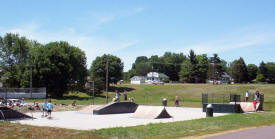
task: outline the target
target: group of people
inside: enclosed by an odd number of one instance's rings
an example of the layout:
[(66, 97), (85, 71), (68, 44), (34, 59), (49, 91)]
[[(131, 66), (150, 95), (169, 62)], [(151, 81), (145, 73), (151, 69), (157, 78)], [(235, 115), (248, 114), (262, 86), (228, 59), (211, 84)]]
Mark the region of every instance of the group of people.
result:
[(23, 97), (20, 101), (20, 99), (16, 99), (12, 100), (10, 99), (6, 100), (5, 98), (0, 101), (0, 105), (5, 106), (11, 108), (13, 108), (15, 106), (25, 106), (26, 104), (25, 100), (24, 99)]
[[(260, 93), (258, 90), (254, 93), (254, 98), (253, 103), (255, 110), (258, 102), (259, 104), (260, 102)], [(250, 96), (250, 92), (247, 90), (245, 94), (245, 102), (248, 102)]]
[[(254, 100), (258, 102), (259, 102), (260, 96), (260, 92), (257, 90), (254, 94)], [(245, 94), (245, 102), (248, 102), (250, 96), (250, 92), (247, 90)]]
[(42, 117), (44, 117), (45, 115), (45, 117), (49, 116), (50, 119), (51, 117), (51, 113), (53, 110), (53, 103), (52, 105), (51, 100), (47, 101), (46, 99), (42, 105)]
[[(115, 98), (112, 100), (115, 102), (120, 102), (120, 98), (121, 94), (120, 93), (116, 88), (115, 93)], [(124, 97), (124, 101), (127, 101), (127, 90), (124, 89), (123, 95)]]

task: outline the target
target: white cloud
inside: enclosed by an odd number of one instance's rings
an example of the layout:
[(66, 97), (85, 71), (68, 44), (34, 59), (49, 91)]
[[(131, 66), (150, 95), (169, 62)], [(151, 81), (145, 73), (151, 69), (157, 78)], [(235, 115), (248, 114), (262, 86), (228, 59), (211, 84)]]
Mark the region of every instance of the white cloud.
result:
[(118, 33), (119, 38), (115, 37), (100, 37), (96, 35), (89, 35), (95, 30), (99, 30), (101, 25), (111, 22), (111, 21), (132, 16), (143, 11), (143, 8), (133, 8), (131, 9), (123, 9), (118, 11), (110, 12), (97, 12), (99, 11), (94, 12), (90, 12), (86, 15), (79, 17), (75, 20), (79, 23), (77, 27), (83, 27), (86, 33), (82, 33), (82, 32), (72, 27), (63, 28), (58, 30), (52, 30), (44, 28), (45, 23), (34, 22), (23, 24), (13, 27), (0, 27), (0, 33), (4, 33), (2, 35), (9, 32), (14, 33), (18, 33), (19, 35), (27, 37), (29, 39), (36, 40), (41, 43), (45, 44), (52, 41), (66, 41), (73, 45), (77, 46), (85, 52), (87, 57), (87, 63), (88, 69), (93, 61), (97, 56), (100, 56), (106, 53), (112, 54), (120, 50), (128, 47), (133, 46), (138, 43), (138, 39), (130, 39), (126, 36), (122, 37)]
[[(38, 24), (34, 23), (29, 23), (31, 24), (27, 24), (14, 28), (4, 29), (0, 29), (0, 32), (6, 33), (10, 32), (13, 33), (17, 33), (28, 38), (29, 39), (36, 40), (39, 42), (44, 44), (53, 41), (66, 41), (73, 45), (77, 46), (81, 49), (86, 53), (87, 59), (88, 68), (94, 59), (98, 56), (100, 56), (106, 53), (112, 54), (113, 53), (120, 50), (134, 45), (138, 43), (138, 40), (130, 40), (126, 38), (117, 40), (113, 39), (105, 38), (89, 35), (77, 33), (73, 28), (68, 28), (54, 32), (42, 30), (40, 26)], [(4, 35), (5, 34), (0, 34), (0, 35)]]
[(229, 33), (229, 35), (226, 35), (215, 40), (210, 41), (206, 42), (203, 42), (193, 45), (186, 46), (181, 50), (188, 53), (190, 49), (192, 49), (197, 53), (206, 53), (210, 54), (215, 53), (225, 52), (229, 50), (247, 47), (259, 45), (263, 45), (273, 43), (275, 42), (274, 37), (275, 37), (275, 33), (271, 31), (263, 31), (249, 30), (251, 31), (237, 32)]
[(123, 9), (115, 11), (90, 11), (86, 13), (87, 14), (77, 18), (78, 22), (82, 23), (82, 26), (85, 26), (86, 29), (91, 30), (96, 30), (100, 29), (100, 26), (107, 23), (112, 21), (121, 19), (136, 15), (137, 14), (145, 10), (143, 9), (145, 8), (137, 7), (138, 8), (124, 9)]

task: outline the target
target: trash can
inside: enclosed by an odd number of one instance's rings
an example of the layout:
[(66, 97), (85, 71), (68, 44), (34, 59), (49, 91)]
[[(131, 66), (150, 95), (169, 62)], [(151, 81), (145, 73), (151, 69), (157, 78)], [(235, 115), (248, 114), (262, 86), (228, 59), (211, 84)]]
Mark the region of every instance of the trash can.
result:
[(167, 99), (165, 98), (163, 98), (162, 104), (163, 106), (167, 106)]
[(208, 104), (206, 108), (206, 117), (213, 117), (213, 108), (212, 104)]

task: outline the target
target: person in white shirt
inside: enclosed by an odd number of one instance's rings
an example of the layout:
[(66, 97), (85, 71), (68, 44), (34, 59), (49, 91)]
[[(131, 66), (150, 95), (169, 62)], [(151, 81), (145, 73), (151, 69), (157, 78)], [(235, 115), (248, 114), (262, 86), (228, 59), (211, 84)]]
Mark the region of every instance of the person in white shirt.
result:
[(250, 94), (251, 93), (247, 90), (245, 94), (245, 102), (247, 102), (249, 98)]

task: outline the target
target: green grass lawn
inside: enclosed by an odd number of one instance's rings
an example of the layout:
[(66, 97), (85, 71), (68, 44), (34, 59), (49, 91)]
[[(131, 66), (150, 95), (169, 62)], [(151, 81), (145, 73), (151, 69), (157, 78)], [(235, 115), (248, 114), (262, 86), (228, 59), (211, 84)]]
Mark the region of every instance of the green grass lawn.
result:
[[(128, 98), (134, 97), (136, 103), (144, 105), (161, 105), (163, 97), (168, 99), (168, 106), (174, 106), (175, 96), (179, 96), (180, 102), (180, 106), (193, 107), (201, 107), (201, 94), (204, 93), (229, 94), (231, 93), (244, 94), (246, 90), (249, 90), (252, 94), (257, 90), (265, 94), (265, 101), (264, 108), (267, 110), (275, 110), (275, 84), (245, 84), (223, 85), (201, 84), (168, 84), (164, 85), (123, 85), (111, 86), (109, 90), (109, 103), (115, 95), (114, 92), (115, 88), (118, 88), (121, 93), (124, 89), (128, 90)], [(92, 104), (92, 97), (84, 93), (71, 93), (66, 95), (61, 99), (51, 99), (53, 103), (64, 104), (71, 104), (75, 99), (78, 105), (87, 105)], [(95, 104), (102, 104), (106, 103), (106, 93), (104, 92), (103, 94), (99, 95), (95, 98)], [(37, 102), (43, 102), (43, 99), (38, 99)], [(34, 100), (26, 100), (31, 102)]]
[[(0, 122), (0, 127), (8, 127), (0, 131), (0, 138), (18, 138), (22, 136), (24, 138), (40, 138), (45, 136), (49, 138), (57, 138), (61, 137), (66, 138), (73, 138), (77, 137), (86, 138), (99, 138), (103, 137), (112, 138), (174, 138), (187, 136), (202, 135), (240, 128), (251, 127), (275, 124), (275, 84), (246, 84), (224, 85), (198, 84), (168, 84), (166, 85), (123, 85), (111, 86), (109, 94), (109, 103), (114, 95), (113, 91), (117, 87), (121, 93), (124, 89), (128, 90), (128, 97), (134, 97), (136, 103), (144, 105), (161, 105), (161, 102), (164, 97), (168, 99), (168, 105), (173, 107), (175, 96), (180, 96), (180, 106), (189, 107), (201, 107), (201, 93), (208, 93), (227, 94), (234, 93), (243, 94), (247, 90), (253, 92), (257, 90), (265, 94), (264, 110), (268, 112), (249, 114), (235, 114), (218, 117), (208, 118), (186, 121), (167, 123), (152, 124), (140, 126), (122, 128), (122, 127), (89, 131), (83, 131), (55, 128), (30, 126), (18, 124), (14, 124), (7, 122)], [(87, 105), (92, 104), (92, 98), (84, 93), (71, 93), (66, 95), (61, 99), (51, 99), (53, 103), (70, 105), (75, 99), (78, 105)], [(106, 102), (105, 93), (95, 98), (95, 104), (103, 104)], [(36, 102), (43, 102), (43, 99), (37, 99)], [(29, 99), (28, 102), (35, 101)]]
[(39, 127), (27, 125), (24, 125), (0, 121), (0, 127), (5, 127), (0, 130), (0, 138), (6, 139), (15, 138), (64, 138), (68, 139), (73, 138), (84, 138), (82, 139), (91, 138), (95, 139), (100, 138), (146, 138), (159, 139), (174, 138), (190, 136), (198, 136), (225, 131), (238, 129), (250, 127), (255, 127), (267, 125), (275, 125), (275, 112), (261, 112), (263, 113), (243, 114), (235, 114), (217, 117), (208, 118), (204, 118), (196, 120), (183, 121), (168, 123), (162, 123), (152, 124), (130, 127), (121, 127), (88, 131), (75, 130), (59, 128), (49, 127)]
[(0, 128), (1, 126), (0, 134), (0, 138), (3, 139), (24, 139), (28, 138), (39, 139), (46, 139), (44, 138), (51, 139), (92, 139), (101, 139), (104, 138), (94, 133), (87, 131), (74, 130), (58, 128), (48, 127), (40, 127), (27, 125), (23, 125), (16, 123), (17, 124), (8, 122), (0, 121)]
[(275, 84), (245, 84), (223, 85), (201, 84), (169, 84), (165, 85), (122, 85), (114, 86), (121, 90), (121, 91), (125, 88), (129, 90), (129, 97), (134, 97), (136, 103), (140, 104), (149, 105), (161, 105), (162, 99), (167, 97), (168, 101), (168, 106), (174, 106), (175, 96), (179, 96), (181, 106), (192, 107), (201, 107), (201, 94), (204, 93), (226, 94), (235, 93), (240, 94), (244, 94), (248, 90), (253, 94), (257, 90), (258, 90), (265, 95), (265, 103), (264, 107), (267, 110), (275, 110)]
[(93, 132), (104, 137), (121, 138), (142, 138), (159, 139), (174, 138), (190, 136), (199, 136), (213, 133), (217, 133), (223, 131), (234, 130), (242, 128), (250, 127), (254, 127), (266, 125), (275, 125), (275, 112), (266, 112), (264, 113), (242, 114), (235, 114), (223, 116), (218, 117), (206, 118), (195, 120), (184, 121), (169, 123), (165, 123), (153, 124), (131, 127), (124, 127), (104, 129), (98, 130)]

